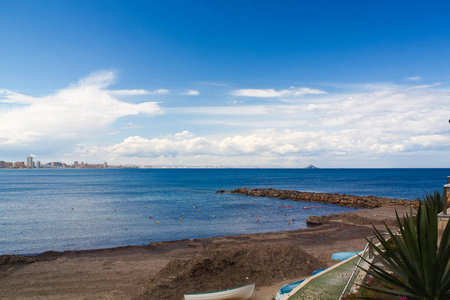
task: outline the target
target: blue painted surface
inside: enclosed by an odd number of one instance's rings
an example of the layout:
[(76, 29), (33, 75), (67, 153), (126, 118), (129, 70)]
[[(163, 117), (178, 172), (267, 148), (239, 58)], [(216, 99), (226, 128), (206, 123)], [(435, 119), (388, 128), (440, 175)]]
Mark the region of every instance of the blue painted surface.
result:
[(299, 281), (298, 281), (290, 283), (284, 285), (279, 289), (279, 293), (282, 294), (286, 294), (290, 292), (303, 282), (305, 280), (301, 280)]
[(326, 268), (324, 269), (317, 270), (313, 272), (312, 271), (312, 275), (315, 275), (320, 273), (326, 270)]
[(361, 253), (361, 251), (352, 251), (348, 252), (344, 252), (334, 253), (331, 258), (331, 259), (338, 260), (345, 260), (351, 257), (352, 257), (357, 254)]

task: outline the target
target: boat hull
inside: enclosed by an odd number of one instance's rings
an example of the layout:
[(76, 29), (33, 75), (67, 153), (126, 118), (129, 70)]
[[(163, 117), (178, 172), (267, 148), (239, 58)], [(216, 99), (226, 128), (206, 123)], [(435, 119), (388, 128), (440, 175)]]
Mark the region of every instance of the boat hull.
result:
[(190, 294), (185, 294), (184, 297), (185, 300), (243, 300), (248, 298), (252, 295), (255, 288), (255, 284), (250, 284), (243, 286), (239, 287), (220, 291), (204, 293)]

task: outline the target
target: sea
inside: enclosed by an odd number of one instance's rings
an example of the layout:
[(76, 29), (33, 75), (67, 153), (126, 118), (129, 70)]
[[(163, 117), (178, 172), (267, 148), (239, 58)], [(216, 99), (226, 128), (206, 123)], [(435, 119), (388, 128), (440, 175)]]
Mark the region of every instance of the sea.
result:
[(436, 190), (440, 193), (450, 174), (450, 169), (181, 169), (42, 169), (0, 170), (0, 254), (12, 254), (31, 255), (49, 251), (81, 250), (116, 247), (130, 245), (145, 245), (152, 242), (291, 230), (307, 227), (306, 218), (311, 215), (324, 215), (355, 210), (352, 208), (334, 205), (231, 194), (217, 194), (217, 190), (230, 190), (240, 187), (286, 189), (301, 191), (380, 196), (407, 199), (416, 199)]

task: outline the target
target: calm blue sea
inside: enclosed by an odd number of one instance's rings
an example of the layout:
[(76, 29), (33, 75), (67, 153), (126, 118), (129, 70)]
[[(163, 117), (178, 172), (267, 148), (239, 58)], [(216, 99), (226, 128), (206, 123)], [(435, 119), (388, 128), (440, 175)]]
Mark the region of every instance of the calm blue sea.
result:
[[(315, 206), (310, 203), (215, 193), (219, 189), (231, 190), (239, 187), (288, 189), (318, 192), (335, 192), (359, 195), (371, 195), (411, 199), (420, 198), (427, 192), (440, 191), (450, 173), (449, 169), (227, 169), (95, 169), (42, 170), (0, 170), (0, 254), (32, 254), (50, 250), (58, 251), (102, 248), (129, 245), (145, 245), (149, 242), (297, 229), (306, 227), (305, 221), (308, 216), (349, 211), (354, 209), (325, 204), (323, 208), (303, 210), (303, 206)], [(290, 208), (279, 209), (279, 206), (294, 205)]]

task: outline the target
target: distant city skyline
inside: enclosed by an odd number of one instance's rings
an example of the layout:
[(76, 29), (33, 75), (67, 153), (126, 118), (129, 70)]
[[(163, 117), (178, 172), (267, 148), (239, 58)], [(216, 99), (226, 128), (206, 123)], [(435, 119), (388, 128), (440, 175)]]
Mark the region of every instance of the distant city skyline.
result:
[(324, 168), (372, 168), (450, 167), (450, 68), (449, 1), (443, 1), (287, 1), (105, 1), (85, 2), (73, 1), (24, 1), (4, 0), (1, 5), (0, 32), (3, 40), (0, 52), (0, 161), (23, 161), (24, 157), (32, 157), (34, 161), (91, 161), (122, 165), (301, 168), (311, 164)]
[[(0, 159), (0, 169), (4, 168), (11, 169), (25, 169), (56, 168), (101, 168), (118, 167), (118, 166), (108, 166), (107, 162), (103, 162), (102, 164), (89, 163), (74, 161), (73, 164), (63, 162), (59, 161), (52, 161), (42, 164), (40, 160), (34, 161), (33, 156), (27, 156), (26, 161), (7, 161)], [(119, 166), (120, 168), (124, 166)]]

